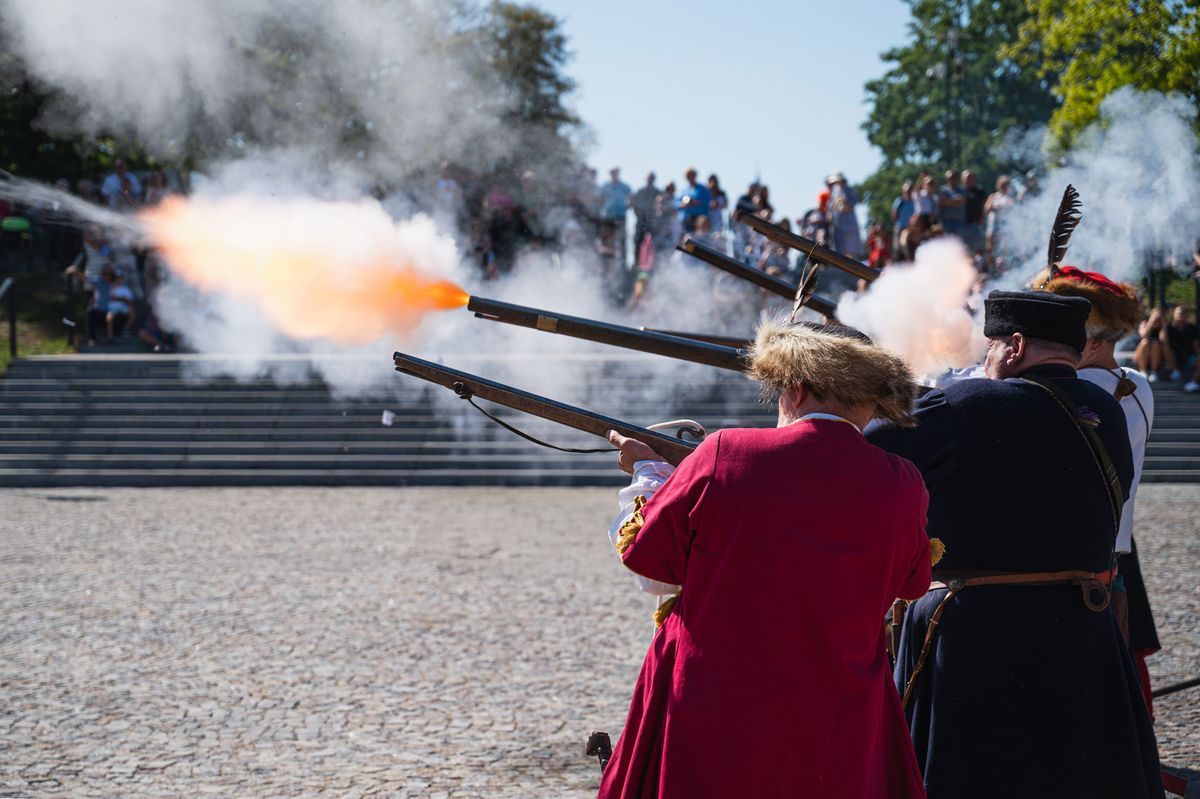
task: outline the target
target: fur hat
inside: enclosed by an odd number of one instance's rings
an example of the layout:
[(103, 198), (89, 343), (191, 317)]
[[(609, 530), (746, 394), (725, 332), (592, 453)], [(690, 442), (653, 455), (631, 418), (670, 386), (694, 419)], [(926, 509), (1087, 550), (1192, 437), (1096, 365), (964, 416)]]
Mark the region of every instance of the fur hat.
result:
[(1064, 266), (1052, 277), (1049, 269), (1043, 270), (1034, 280), (1032, 284), (1037, 290), (1047, 291), (1063, 296), (1079, 296), (1091, 301), (1092, 310), (1086, 323), (1088, 339), (1118, 339), (1135, 330), (1142, 318), (1142, 307), (1134, 286), (1126, 282), (1119, 283), (1112, 281), (1100, 273), (1088, 272), (1069, 266)]
[(762, 384), (765, 392), (780, 393), (792, 385), (802, 384), (820, 400), (833, 400), (849, 406), (872, 404), (876, 406), (875, 416), (902, 426), (914, 426), (912, 411), (916, 388), (911, 371), (902, 360), (856, 336), (788, 323), (784, 318), (765, 322), (758, 327), (754, 343), (750, 349), (748, 377)]

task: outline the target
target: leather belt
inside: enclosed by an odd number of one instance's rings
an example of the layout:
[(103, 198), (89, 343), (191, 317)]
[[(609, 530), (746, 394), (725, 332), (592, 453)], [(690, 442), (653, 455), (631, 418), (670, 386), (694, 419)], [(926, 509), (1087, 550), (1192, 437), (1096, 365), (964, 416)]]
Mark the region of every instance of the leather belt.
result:
[(1096, 573), (1082, 570), (1065, 570), (1052, 572), (934, 572), (930, 590), (944, 589), (949, 591), (930, 616), (924, 641), (913, 670), (907, 682), (901, 702), (902, 708), (907, 708), (917, 679), (923, 669), (943, 613), (951, 599), (967, 586), (1006, 585), (1078, 585), (1082, 591), (1084, 604), (1092, 611), (1101, 612), (1108, 608), (1111, 596), (1110, 587), (1114, 574), (1114, 570)]
[(997, 585), (1047, 585), (1064, 584), (1077, 585), (1081, 588), (1084, 604), (1091, 610), (1098, 612), (1107, 608), (1110, 601), (1110, 586), (1113, 579), (1113, 571), (1095, 572), (1080, 570), (1064, 570), (1051, 572), (934, 572), (930, 590), (947, 589), (954, 594), (968, 586)]

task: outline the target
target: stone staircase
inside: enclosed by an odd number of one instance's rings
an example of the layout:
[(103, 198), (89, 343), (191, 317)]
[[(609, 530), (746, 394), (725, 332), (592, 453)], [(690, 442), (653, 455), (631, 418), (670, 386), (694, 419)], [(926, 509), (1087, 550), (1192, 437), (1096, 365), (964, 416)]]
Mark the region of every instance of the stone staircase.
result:
[[(340, 401), (315, 379), (282, 386), (263, 380), (240, 382), (224, 377), (197, 382), (186, 367), (203, 356), (160, 356), (132, 353), (24, 358), (13, 363), (0, 382), (0, 486), (423, 485), (619, 485), (626, 480), (613, 466), (613, 456), (562, 454), (527, 443), (483, 418), (444, 390), (398, 374), (387, 391), (366, 400)], [(712, 428), (773, 425), (773, 414), (757, 403), (754, 387), (734, 373), (704, 374), (673, 386), (675, 408), (622, 389), (621, 380), (637, 381), (624, 366), (648, 363), (644, 355), (594, 357), (597, 374), (604, 374), (598, 396), (629, 396), (617, 406), (593, 403), (591, 410), (643, 424), (686, 415)], [(1177, 383), (1158, 383), (1155, 390), (1157, 420), (1147, 453), (1144, 480), (1155, 482), (1200, 482), (1200, 396), (1183, 395)], [(499, 413), (530, 433), (566, 447), (603, 447), (602, 440), (503, 409)], [(488, 376), (488, 360), (452, 358), (455, 367)], [(391, 426), (382, 425), (384, 410), (395, 415)]]
[[(13, 363), (0, 381), (0, 486), (427, 485), (624, 485), (612, 454), (566, 454), (535, 446), (498, 427), (443, 389), (397, 373), (388, 391), (367, 399), (338, 401), (315, 379), (281, 387), (268, 380), (209, 379), (197, 383), (185, 367), (203, 356), (107, 354), (24, 358)], [(703, 383), (677, 385), (678, 410), (643, 400), (589, 409), (644, 425), (686, 414), (713, 429), (729, 425), (772, 425), (774, 416), (755, 402), (755, 388), (735, 374), (706, 374)], [(491, 405), (488, 409), (535, 436), (566, 447), (603, 447), (604, 440)], [(488, 361), (454, 357), (454, 367), (489, 376)], [(619, 376), (612, 376), (603, 385), (620, 394)], [(620, 356), (599, 361), (608, 368), (621, 363)], [(381, 423), (385, 410), (393, 415), (390, 427)], [(630, 356), (629, 362), (645, 364), (647, 356)]]

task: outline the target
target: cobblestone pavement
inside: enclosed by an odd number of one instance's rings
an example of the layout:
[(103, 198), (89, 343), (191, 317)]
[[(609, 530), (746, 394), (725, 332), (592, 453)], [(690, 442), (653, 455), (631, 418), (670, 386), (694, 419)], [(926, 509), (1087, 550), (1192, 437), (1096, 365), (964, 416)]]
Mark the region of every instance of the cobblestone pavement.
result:
[[(622, 573), (602, 531), (615, 507), (613, 491), (588, 489), (166, 489), (58, 490), (0, 492), (0, 796), (272, 796), (579, 797), (594, 795), (598, 768), (581, 751), (590, 728), (618, 731), (650, 632), (650, 604)], [(1166, 650), (1150, 660), (1158, 684), (1200, 673), (1199, 487), (1148, 485), (1139, 497), (1139, 539)], [(1194, 691), (1162, 700), (1157, 710), (1165, 763), (1200, 766), (1200, 694)]]

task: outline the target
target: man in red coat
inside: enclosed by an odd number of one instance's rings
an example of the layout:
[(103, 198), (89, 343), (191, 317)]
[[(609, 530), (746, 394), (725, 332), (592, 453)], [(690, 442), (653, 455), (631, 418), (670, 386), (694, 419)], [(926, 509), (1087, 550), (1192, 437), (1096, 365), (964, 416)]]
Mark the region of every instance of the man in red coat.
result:
[(648, 446), (612, 433), (611, 440), (621, 448), (621, 463), (648, 502), (636, 502), (615, 536), (625, 565), (642, 578), (643, 589), (659, 594), (681, 585), (679, 596), (655, 634), (635, 688), (626, 725), (601, 781), (600, 797), (905, 799), (924, 796), (921, 778), (885, 653), (884, 616), (896, 597), (917, 598), (930, 586), (930, 543), (925, 534), (926, 493), (918, 470), (909, 462), (868, 444), (860, 431), (874, 417), (909, 424), (914, 388), (908, 368), (898, 359), (843, 331), (772, 323), (758, 330), (750, 375), (778, 395), (779, 424), (776, 429), (727, 429), (710, 436), (658, 487), (668, 468)]

